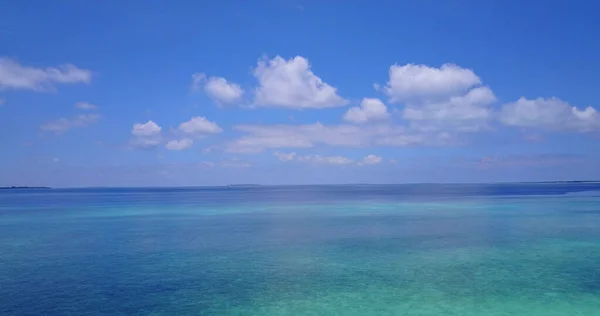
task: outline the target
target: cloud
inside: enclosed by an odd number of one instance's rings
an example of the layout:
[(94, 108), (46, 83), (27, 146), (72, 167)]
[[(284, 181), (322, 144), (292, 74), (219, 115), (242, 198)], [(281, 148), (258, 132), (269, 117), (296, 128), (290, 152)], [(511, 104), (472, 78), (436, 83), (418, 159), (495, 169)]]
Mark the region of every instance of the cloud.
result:
[(488, 128), (489, 121), (493, 116), (493, 112), (490, 105), (497, 100), (492, 91), (487, 87), (477, 87), (470, 90), (464, 95), (450, 97), (449, 99), (430, 103), (426, 102), (419, 105), (407, 104), (403, 112), (403, 118), (411, 122), (413, 126), (423, 129), (443, 129), (448, 130), (453, 129), (465, 132), (473, 131), (477, 131)]
[(367, 155), (362, 161), (362, 163), (367, 164), (374, 165), (372, 164), (377, 164), (381, 163), (382, 159), (381, 157), (374, 155)]
[(73, 128), (85, 127), (96, 123), (101, 117), (101, 115), (95, 114), (82, 114), (76, 116), (72, 118), (62, 118), (42, 124), (40, 128), (45, 131), (57, 134), (61, 134)]
[[(491, 105), (498, 100), (490, 88), (482, 85), (482, 81), (472, 70), (449, 64), (436, 68), (423, 65), (408, 64), (403, 66), (393, 65), (390, 69), (390, 78), (386, 87), (381, 89), (390, 97), (390, 101), (405, 104), (401, 114), (404, 123), (399, 124), (393, 122), (386, 106), (380, 99), (364, 98), (360, 106), (350, 108), (343, 116), (344, 120), (355, 124), (324, 125), (320, 123), (300, 125), (240, 125), (235, 128), (245, 134), (225, 145), (225, 150), (230, 152), (249, 153), (260, 152), (265, 149), (306, 148), (322, 145), (343, 147), (408, 146), (444, 146), (464, 143), (463, 134), (490, 129), (494, 114)], [(308, 62), (301, 57), (286, 61), (277, 56), (274, 60), (261, 62), (258, 72), (274, 71), (286, 74), (308, 69)], [(274, 85), (303, 82), (295, 77), (268, 74), (264, 76), (274, 81)], [(281, 88), (280, 99), (286, 99), (289, 92), (294, 90), (292, 86)], [(296, 107), (301, 101), (278, 103)], [(261, 88), (257, 89), (257, 98), (260, 99), (260, 89), (266, 85), (261, 83)], [(314, 76), (312, 73), (296, 77), (304, 78)], [(305, 94), (291, 93), (295, 97)], [(304, 89), (310, 91), (315, 89)]]
[(294, 152), (287, 153), (275, 152), (273, 155), (277, 157), (280, 161), (289, 161), (294, 160), (295, 156), (296, 158), (296, 153)]
[(92, 76), (91, 71), (79, 68), (71, 64), (67, 64), (56, 67), (37, 68), (28, 66), (23, 66), (16, 61), (5, 57), (0, 57), (0, 90), (14, 89), (40, 91), (50, 91), (54, 90), (56, 84), (90, 83)]
[(336, 165), (349, 165), (354, 163), (354, 161), (345, 157), (341, 156), (331, 156), (311, 155), (305, 156), (300, 156), (296, 159), (301, 162), (307, 162), (319, 164)]
[[(131, 143), (132, 145), (140, 147), (154, 147), (166, 141), (165, 148), (171, 150), (183, 150), (193, 146), (193, 141), (192, 137), (201, 137), (207, 134), (219, 133), (223, 131), (216, 123), (208, 121), (205, 117), (192, 117), (189, 121), (181, 123), (176, 130), (172, 130), (170, 135), (163, 135), (162, 127), (150, 120), (145, 123), (137, 123), (133, 125), (132, 134), (133, 137)], [(181, 134), (185, 135), (183, 138)], [(176, 139), (172, 138), (179, 137)]]
[(258, 106), (273, 107), (280, 107), (294, 109), (315, 109), (342, 106), (349, 103), (337, 94), (337, 89), (322, 81), (320, 77), (316, 76), (312, 71), (308, 60), (300, 56), (287, 60), (277, 56), (271, 60), (264, 58), (259, 60), (258, 65), (254, 70), (254, 76), (259, 80), (259, 87), (255, 89), (255, 93), (254, 104)]
[(201, 116), (197, 116), (192, 118), (188, 121), (181, 123), (178, 128), (180, 132), (190, 135), (194, 135), (199, 136), (205, 134), (213, 134), (220, 133), (223, 131), (216, 123), (212, 122)]
[(137, 123), (133, 125), (132, 134), (135, 136), (142, 136), (140, 137), (149, 136), (153, 136), (157, 135), (161, 133), (162, 128), (153, 121), (151, 120), (150, 120), (145, 123)]
[(75, 105), (76, 108), (82, 110), (93, 110), (97, 109), (97, 106), (93, 104), (91, 104), (87, 102), (77, 102)]
[(248, 168), (252, 166), (249, 162), (237, 159), (228, 159), (230, 160), (226, 160), (222, 161), (219, 165), (222, 167), (227, 168)]
[(204, 73), (196, 73), (192, 75), (192, 91), (198, 91), (202, 88), (209, 97), (219, 104), (232, 104), (240, 101), (244, 91), (238, 84), (228, 82), (225, 78), (219, 77), (209, 77), (208, 79)]
[(584, 109), (580, 109), (566, 102), (554, 97), (546, 99), (542, 98), (531, 100), (522, 97), (515, 102), (504, 104), (501, 109), (499, 115), (499, 120), (506, 125), (511, 126), (527, 128), (538, 128), (547, 130), (562, 131), (590, 132), (591, 131), (600, 130), (600, 115), (597, 110), (590, 106)]
[(446, 99), (451, 96), (462, 94), (472, 87), (481, 84), (480, 78), (470, 69), (465, 69), (453, 64), (445, 64), (438, 68), (431, 67), (424, 65), (407, 64), (402, 66), (396, 65), (391, 66), (389, 72), (389, 80), (383, 90), (389, 97), (391, 103), (412, 102), (416, 100), (424, 100), (433, 101)]
[(478, 167), (486, 169), (491, 168), (503, 168), (526, 167), (539, 167), (560, 165), (578, 163), (584, 160), (585, 156), (570, 154), (539, 154), (537, 155), (523, 155), (501, 156), (488, 156), (480, 158), (476, 163)]
[(451, 64), (445, 64), (439, 68), (422, 65), (407, 64), (402, 66), (394, 65), (390, 68), (388, 84), (382, 89), (389, 97), (391, 103), (404, 103), (402, 117), (407, 121), (411, 127), (418, 130), (474, 132), (489, 128), (489, 123), (493, 116), (491, 105), (498, 100), (490, 88), (482, 85), (482, 81), (472, 70)]
[(364, 98), (361, 103), (361, 105), (357, 107), (353, 107), (348, 110), (343, 117), (344, 120), (355, 123), (364, 123), (368, 122), (373, 121), (383, 120), (388, 118), (389, 114), (385, 105), (382, 101), (376, 98)]
[(193, 144), (193, 140), (184, 138), (185, 139), (177, 140), (172, 140), (168, 142), (167, 143), (165, 147), (170, 150), (184, 150), (190, 148)]
[(277, 157), (281, 161), (288, 162), (295, 161), (304, 163), (308, 163), (326, 165), (356, 165), (361, 166), (366, 164), (369, 165), (377, 164), (381, 162), (383, 158), (373, 155), (369, 155), (357, 162), (349, 158), (337, 155), (337, 156), (308, 155), (298, 155), (294, 152), (286, 153), (276, 152), (272, 154)]
[(145, 123), (137, 123), (133, 125), (132, 132), (133, 138), (131, 142), (133, 146), (146, 147), (153, 147), (159, 145), (162, 141), (162, 136), (161, 134), (162, 128), (152, 120), (150, 120)]
[(464, 95), (451, 97), (447, 100), (431, 103), (427, 103), (420, 106), (410, 106), (403, 112), (403, 117), (408, 120), (437, 120), (441, 121), (448, 120), (461, 120), (488, 119), (491, 115), (491, 110), (485, 106), (496, 101), (496, 98), (491, 90), (487, 87), (478, 87), (469, 91)]
[(444, 132), (417, 131), (406, 127), (389, 124), (365, 125), (326, 125), (319, 123), (300, 125), (244, 125), (236, 126), (237, 130), (247, 134), (224, 145), (227, 152), (248, 153), (256, 153), (268, 149), (295, 148), (307, 148), (322, 145), (341, 147), (401, 146), (424, 145), (444, 145), (455, 141), (451, 134)]

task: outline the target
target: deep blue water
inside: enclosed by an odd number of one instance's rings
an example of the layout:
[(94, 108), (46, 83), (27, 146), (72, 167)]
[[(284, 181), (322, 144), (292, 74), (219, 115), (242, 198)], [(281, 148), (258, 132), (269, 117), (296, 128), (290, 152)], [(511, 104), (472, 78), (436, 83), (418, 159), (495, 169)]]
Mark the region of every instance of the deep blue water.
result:
[(600, 315), (600, 184), (592, 183), (535, 184), (379, 185), (179, 188), (118, 188), (27, 190), (0, 190), (0, 315), (388, 315)]

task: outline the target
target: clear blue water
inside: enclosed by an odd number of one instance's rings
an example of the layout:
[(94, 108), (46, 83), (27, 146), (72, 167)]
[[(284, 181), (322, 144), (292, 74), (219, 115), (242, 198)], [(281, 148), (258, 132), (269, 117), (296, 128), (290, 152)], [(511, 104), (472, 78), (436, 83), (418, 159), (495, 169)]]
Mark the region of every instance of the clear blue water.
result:
[(0, 315), (546, 315), (600, 315), (600, 184), (563, 184), (417, 185), (301, 186), (271, 187), (203, 188), (0, 190)]

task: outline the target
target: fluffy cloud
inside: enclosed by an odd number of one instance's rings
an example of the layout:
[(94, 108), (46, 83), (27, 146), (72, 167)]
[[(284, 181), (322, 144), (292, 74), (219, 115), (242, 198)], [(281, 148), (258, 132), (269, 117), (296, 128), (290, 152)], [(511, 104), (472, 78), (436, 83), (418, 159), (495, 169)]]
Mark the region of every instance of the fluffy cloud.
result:
[(93, 104), (91, 104), (87, 102), (77, 102), (75, 105), (76, 108), (82, 110), (93, 110), (97, 109), (97, 106)]
[(407, 64), (402, 66), (396, 65), (391, 66), (389, 72), (389, 80), (387, 84), (384, 88), (384, 92), (390, 97), (390, 102), (411, 102), (425, 100), (433, 101), (446, 99), (451, 96), (462, 94), (472, 87), (481, 84), (480, 78), (470, 69), (465, 69), (453, 64), (445, 64), (438, 68), (431, 67), (424, 65)]
[(435, 68), (424, 65), (417, 65), (410, 64), (402, 66), (395, 65), (390, 68), (390, 76), (387, 86), (383, 89), (393, 103), (404, 103), (403, 118), (410, 122), (411, 127), (420, 130), (428, 130), (449, 131), (454, 130), (464, 132), (477, 131), (487, 128), (493, 113), (490, 107), (492, 103), (496, 102), (496, 97), (490, 88), (482, 85), (481, 79), (470, 69), (465, 69), (453, 64), (446, 64), (439, 68)]
[(539, 128), (549, 130), (567, 130), (581, 132), (587, 132), (600, 129), (600, 115), (597, 110), (589, 106), (584, 109), (580, 109), (568, 103), (557, 98), (548, 98), (550, 99), (539, 98), (531, 100), (522, 97), (514, 102), (502, 105), (499, 115), (499, 120), (506, 125), (527, 128)]
[(322, 81), (320, 77), (316, 76), (312, 71), (308, 60), (300, 56), (287, 60), (279, 56), (272, 59), (261, 59), (254, 71), (254, 76), (259, 80), (259, 87), (255, 89), (255, 94), (254, 105), (261, 106), (281, 107), (295, 109), (313, 109), (341, 106), (349, 103), (337, 94), (337, 89)]
[(494, 93), (487, 87), (478, 87), (469, 91), (464, 95), (451, 97), (447, 100), (436, 102), (423, 104), (422, 106), (411, 106), (407, 107), (403, 114), (403, 118), (410, 120), (436, 120), (440, 121), (451, 120), (470, 120), (487, 119), (491, 117), (491, 109), (485, 107), (496, 100)]
[(205, 134), (214, 134), (219, 133), (223, 131), (216, 123), (212, 122), (201, 116), (197, 116), (192, 118), (188, 121), (181, 123), (178, 128), (180, 131), (186, 134), (199, 136)]
[(325, 145), (343, 147), (397, 146), (426, 145), (444, 145), (454, 141), (451, 134), (444, 132), (415, 131), (409, 128), (389, 124), (371, 125), (324, 125), (320, 123), (301, 125), (245, 125), (237, 126), (236, 129), (247, 134), (227, 144), (224, 149), (229, 152), (246, 153), (257, 153), (265, 149), (296, 148), (306, 148), (318, 145)]
[(152, 120), (150, 120), (145, 123), (137, 123), (133, 125), (132, 133), (134, 136), (138, 136), (142, 137), (147, 136), (155, 136), (161, 133), (162, 128)]
[(102, 117), (97, 114), (82, 114), (76, 116), (72, 118), (62, 118), (42, 124), (40, 128), (45, 131), (57, 134), (61, 134), (73, 128), (85, 127), (94, 124)]
[(137, 123), (133, 125), (132, 132), (133, 137), (132, 142), (133, 146), (146, 147), (153, 147), (159, 145), (162, 141), (162, 136), (161, 134), (162, 128), (152, 120), (150, 120), (145, 123)]
[(360, 106), (350, 108), (345, 114), (343, 118), (344, 120), (355, 123), (365, 123), (371, 121), (383, 120), (389, 117), (389, 114), (385, 105), (382, 101), (376, 98), (364, 98)]
[[(132, 145), (142, 147), (154, 147), (166, 141), (165, 148), (169, 150), (183, 150), (192, 146), (194, 142), (192, 137), (201, 137), (207, 134), (219, 133), (223, 131), (216, 123), (208, 121), (205, 117), (192, 117), (189, 121), (181, 123), (176, 130), (172, 130), (168, 135), (163, 135), (162, 127), (150, 120), (145, 123), (137, 123), (133, 125), (132, 134)], [(179, 136), (178, 140), (172, 138)], [(181, 137), (182, 134), (186, 136)]]
[(374, 155), (367, 155), (362, 161), (362, 163), (367, 164), (373, 165), (374, 164), (378, 164), (382, 162), (382, 158), (378, 156)]
[(193, 140), (184, 138), (185, 139), (177, 140), (172, 140), (168, 142), (167, 143), (165, 147), (169, 150), (184, 150), (190, 148), (193, 144)]
[(493, 116), (493, 111), (490, 105), (496, 101), (496, 97), (488, 87), (477, 87), (469, 91), (464, 95), (451, 97), (447, 100), (422, 104), (420, 105), (407, 104), (403, 112), (403, 118), (411, 122), (412, 127), (422, 129), (449, 130), (456, 130), (464, 132), (473, 132), (488, 128), (489, 121)]
[(219, 104), (232, 104), (240, 101), (244, 91), (238, 84), (228, 82), (225, 78), (219, 77), (209, 77), (208, 79), (204, 73), (196, 73), (192, 75), (192, 91), (197, 91), (203, 89), (207, 95)]
[(88, 70), (82, 69), (70, 64), (63, 65), (56, 67), (39, 68), (24, 66), (14, 60), (6, 58), (0, 58), (0, 90), (9, 89), (16, 89), (40, 91), (49, 91), (54, 90), (56, 84), (91, 83), (92, 73)]

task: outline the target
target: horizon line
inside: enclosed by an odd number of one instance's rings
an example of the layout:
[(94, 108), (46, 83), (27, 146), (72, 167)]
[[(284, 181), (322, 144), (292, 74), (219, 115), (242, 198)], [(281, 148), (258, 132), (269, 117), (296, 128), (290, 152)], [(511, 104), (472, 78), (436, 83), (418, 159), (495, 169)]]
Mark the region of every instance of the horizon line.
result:
[(242, 183), (238, 184), (214, 185), (193, 185), (171, 186), (67, 186), (63, 187), (59, 186), (55, 187), (51, 186), (17, 186), (13, 185), (5, 186), (0, 186), (0, 189), (102, 189), (121, 188), (144, 189), (155, 188), (159, 189), (176, 188), (216, 188), (239, 187), (270, 187), (315, 186), (360, 186), (358, 185), (371, 186), (400, 185), (464, 185), (475, 184), (480, 185), (491, 184), (532, 184), (555, 183), (600, 183), (600, 180), (548, 180), (546, 181), (504, 181), (482, 182), (415, 182), (393, 183), (335, 183), (313, 184), (251, 184), (253, 183), (246, 184)]

